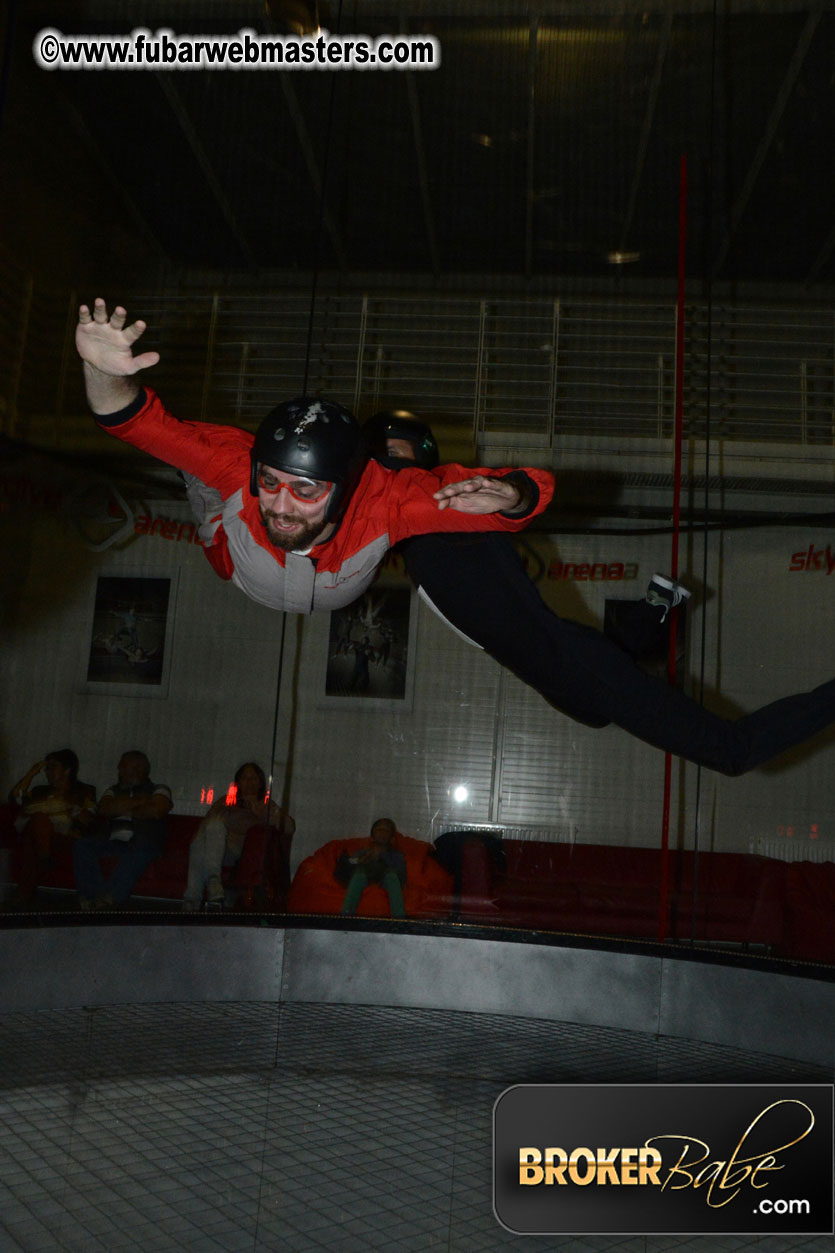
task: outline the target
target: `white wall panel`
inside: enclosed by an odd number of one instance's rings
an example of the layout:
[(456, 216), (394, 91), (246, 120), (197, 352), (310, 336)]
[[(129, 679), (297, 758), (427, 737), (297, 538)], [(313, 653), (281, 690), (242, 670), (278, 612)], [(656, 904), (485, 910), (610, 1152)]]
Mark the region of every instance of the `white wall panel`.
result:
[[(715, 597), (708, 602), (708, 638), (721, 640), (715, 657), (721, 682), (721, 705), (734, 711), (748, 711), (764, 703), (812, 687), (831, 677), (834, 669), (827, 629), (835, 586), (824, 570), (789, 570), (793, 553), (819, 550), (825, 549), (828, 535), (809, 530), (773, 529), (733, 533), (725, 537), (723, 566)], [(795, 827), (797, 839), (807, 840), (813, 824), (818, 823), (819, 838), (834, 841), (832, 772), (835, 750), (832, 732), (826, 732), (811, 746), (799, 747), (775, 764), (736, 780), (716, 778), (716, 845), (742, 849), (746, 839), (775, 838), (779, 828)]]
[[(200, 788), (225, 788), (239, 762), (252, 756), (266, 765), (272, 735), (275, 676), (275, 617), (215, 578), (198, 546), (166, 541), (159, 536), (138, 536), (123, 549), (93, 555), (57, 518), (43, 517), (33, 523), (31, 565), (7, 592), (10, 604), (2, 667), (6, 700), (3, 715), (3, 775), (11, 783), (47, 750), (70, 745), (80, 754), (81, 776), (103, 790), (115, 777), (115, 765), (122, 750), (138, 746), (149, 753), (154, 777), (171, 785), (177, 812), (200, 812)], [(171, 656), (168, 698), (84, 692), (97, 576), (150, 571), (159, 576), (176, 576), (177, 601), (166, 644)], [(186, 505), (169, 501), (159, 503), (166, 516), (187, 516)]]
[(460, 640), (417, 600), (418, 624), (414, 701), (411, 713), (367, 710), (350, 705), (341, 710), (316, 708), (323, 690), (329, 620), (315, 617), (305, 620), (296, 751), (293, 756), (293, 812), (299, 828), (294, 854), (305, 856), (328, 839), (366, 833), (375, 817), (391, 815), (404, 832), (428, 839), (433, 814), (451, 810), (450, 787), (463, 782), (470, 789), (472, 800), (459, 808), (462, 815), (482, 815), (491, 797), (499, 667), (479, 650)]

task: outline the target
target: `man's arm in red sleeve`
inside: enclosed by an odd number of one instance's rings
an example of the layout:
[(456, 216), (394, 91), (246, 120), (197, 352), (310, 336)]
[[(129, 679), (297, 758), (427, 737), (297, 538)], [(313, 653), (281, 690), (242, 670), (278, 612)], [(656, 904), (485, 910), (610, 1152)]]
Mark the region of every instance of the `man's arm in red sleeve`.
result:
[(166, 463), (195, 476), (208, 485), (218, 488), (225, 497), (248, 483), (251, 435), (237, 428), (200, 422), (182, 421), (170, 414), (152, 389), (143, 387), (134, 401), (119, 411), (95, 417), (98, 425), (109, 433)]
[(249, 452), (253, 437), (235, 428), (179, 421), (167, 412), (152, 390), (139, 385), (137, 374), (158, 364), (159, 354), (155, 351), (135, 353), (134, 349), (147, 328), (141, 319), (128, 326), (126, 309), (118, 304), (109, 315), (104, 299), (97, 297), (92, 308), (84, 304), (79, 307), (79, 319), (76, 331), (76, 346), (82, 361), (87, 400), (100, 426), (116, 436), (179, 469), (192, 474), (228, 497), (249, 481)]
[[(390, 533), (392, 544), (411, 535), (443, 531), (519, 531), (546, 509), (554, 494), (554, 479), (550, 472), (533, 468), (513, 469), (474, 469), (455, 464), (447, 464), (432, 471), (406, 470), (397, 472), (391, 488), (391, 510)], [(470, 482), (479, 478), (497, 479), (514, 485), (517, 489), (517, 501), (510, 508), (481, 513), (464, 511), (457, 507), (459, 501), (442, 508), (434, 493), (448, 485)]]

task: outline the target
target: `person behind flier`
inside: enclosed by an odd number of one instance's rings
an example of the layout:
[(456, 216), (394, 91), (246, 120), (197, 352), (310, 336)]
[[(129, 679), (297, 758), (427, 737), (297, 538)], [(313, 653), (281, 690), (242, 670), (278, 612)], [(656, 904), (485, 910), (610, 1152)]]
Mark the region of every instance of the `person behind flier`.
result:
[[(48, 864), (59, 842), (77, 839), (87, 831), (96, 814), (96, 788), (78, 780), (78, 757), (71, 748), (49, 752), (44, 759), (33, 764), (22, 778), (12, 789), (9, 796), (11, 802), (20, 806), (22, 811), (14, 821), (21, 840), (16, 866), (17, 888), (14, 903), (21, 906), (28, 905), (33, 898), (40, 874)], [(47, 783), (33, 786), (34, 781), (42, 772)]]
[[(692, 594), (685, 585), (657, 572), (650, 579), (643, 599), (616, 601), (616, 613), (612, 622), (605, 625), (606, 634), (637, 660), (644, 660), (666, 650), (669, 639), (670, 610), (690, 600)], [(431, 428), (408, 411), (381, 411), (367, 421), (363, 428), (371, 456), (393, 471), (412, 467), (430, 469), (439, 463), (438, 447)], [(402, 542), (397, 548), (405, 558), (407, 569), (427, 603), (442, 620), (447, 620), (434, 601), (448, 599), (448, 587), (456, 585), (449, 568), (462, 560), (469, 565), (468, 549), (459, 544), (454, 536), (430, 535)], [(489, 583), (481, 594), (480, 605), (488, 597), (505, 605), (513, 596), (514, 585), (531, 583), (522, 562), (506, 538), (499, 535), (485, 535), (480, 538), (484, 558), (493, 557), (498, 568), (503, 571), (506, 584), (496, 589)], [(489, 642), (481, 643), (482, 619), (480, 612), (471, 616), (472, 639), (463, 632), (470, 642), (496, 655)], [(452, 625), (462, 612), (452, 601)], [(435, 589), (434, 598), (427, 588), (430, 582)]]
[(293, 834), (296, 826), (292, 817), (273, 802), (266, 800), (267, 786), (263, 770), (255, 762), (246, 762), (236, 770), (234, 800), (224, 797), (214, 803), (200, 825), (190, 847), (187, 885), (182, 907), (187, 912), (194, 912), (200, 909), (205, 889), (207, 908), (222, 908), (225, 903), (225, 892), (222, 880), (222, 867), (234, 865), (239, 861), (248, 835), (255, 826), (268, 824), (275, 833)]
[[(150, 863), (162, 853), (167, 835), (167, 815), (172, 806), (170, 788), (151, 781), (149, 758), (140, 750), (130, 750), (121, 756), (117, 768), (118, 780), (102, 794), (98, 809), (98, 831), (77, 839), (73, 848), (73, 860), (79, 907), (84, 911), (117, 907), (127, 902), (135, 883)], [(117, 857), (116, 867), (108, 880), (104, 880), (100, 863), (102, 857)]]
[[(713, 714), (676, 687), (643, 672), (617, 644), (591, 628), (558, 617), (546, 607), (531, 580), (517, 578), (518, 557), (510, 544), (485, 544), (478, 531), (518, 531), (546, 508), (554, 492), (553, 475), (535, 468), (474, 470), (455, 465), (394, 471), (367, 457), (356, 420), (342, 406), (310, 396), (277, 406), (253, 435), (233, 427), (178, 421), (133, 376), (160, 360), (156, 352), (133, 355), (132, 348), (146, 328), (141, 321), (126, 327), (126, 311), (118, 305), (109, 318), (104, 300), (96, 299), (93, 311), (81, 305), (75, 342), (83, 362), (88, 402), (102, 428), (183, 471), (207, 557), (214, 569), (259, 603), (290, 612), (339, 609), (367, 590), (388, 547), (409, 541), (407, 566), (422, 595), (459, 632), (477, 641), (562, 713), (595, 728), (614, 724), (652, 745), (728, 775), (741, 775), (813, 736), (835, 721), (835, 678), (810, 691), (783, 698), (733, 721)], [(447, 548), (420, 537), (436, 531), (462, 532)]]
[(402, 889), (406, 882), (406, 863), (403, 854), (394, 847), (397, 831), (394, 821), (389, 818), (382, 818), (375, 821), (370, 829), (369, 846), (344, 859), (352, 869), (341, 911), (342, 915), (354, 915), (363, 892), (371, 883), (379, 883), (386, 889), (392, 917), (406, 918)]

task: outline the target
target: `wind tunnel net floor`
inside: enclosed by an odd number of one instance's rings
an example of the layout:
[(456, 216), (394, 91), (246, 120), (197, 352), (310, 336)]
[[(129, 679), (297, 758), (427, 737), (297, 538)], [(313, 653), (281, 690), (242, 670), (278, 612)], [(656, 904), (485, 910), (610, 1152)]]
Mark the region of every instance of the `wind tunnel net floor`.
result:
[[(309, 1004), (224, 1003), (143, 1005), (17, 1013), (0, 1016), (0, 1251), (201, 1250), (340, 1250), (453, 1250), (470, 1253), (517, 1247), (521, 1239), (500, 1227), (492, 1212), (491, 1145), (493, 1103), (507, 1085), (523, 1082), (832, 1082), (831, 1071), (783, 1059), (630, 1032), (472, 1013)], [(525, 1248), (584, 1250), (800, 1250), (833, 1252), (832, 1237), (663, 1236), (524, 1237)]]

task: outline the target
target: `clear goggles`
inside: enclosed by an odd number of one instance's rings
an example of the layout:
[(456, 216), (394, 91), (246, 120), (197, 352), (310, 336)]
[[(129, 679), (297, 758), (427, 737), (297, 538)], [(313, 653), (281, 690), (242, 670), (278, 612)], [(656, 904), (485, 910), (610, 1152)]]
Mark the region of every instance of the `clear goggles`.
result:
[(293, 498), (303, 503), (316, 503), (325, 499), (333, 488), (333, 483), (303, 478), (299, 478), (288, 481), (278, 479), (275, 471), (269, 465), (259, 464), (258, 469), (258, 485), (267, 493), (273, 495), (278, 494), (284, 487), (288, 490)]

